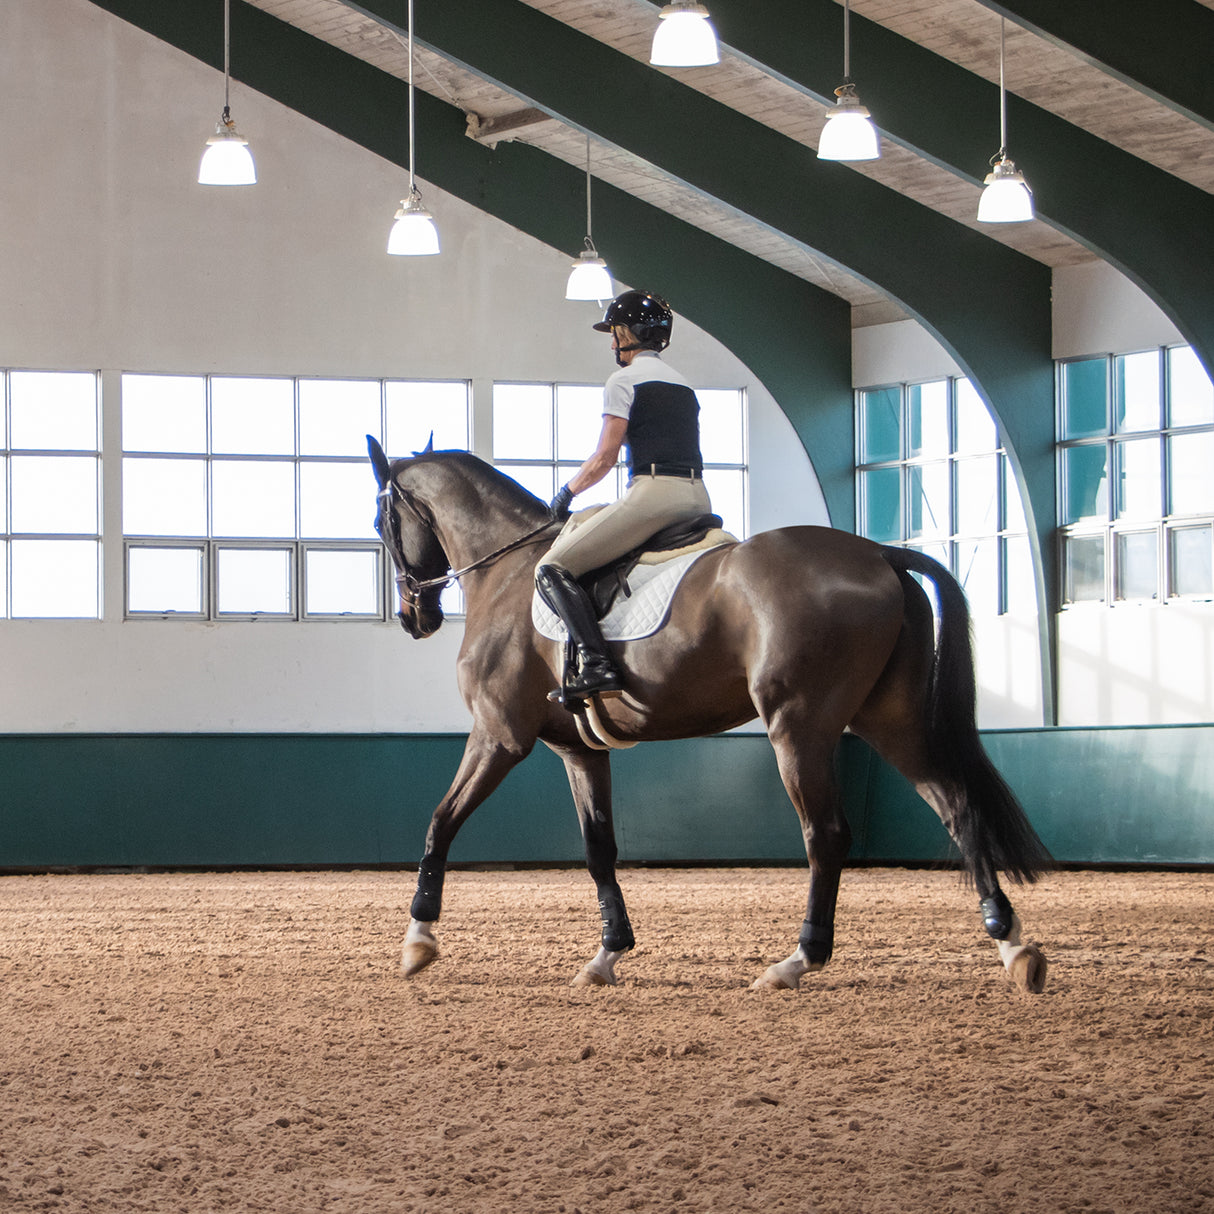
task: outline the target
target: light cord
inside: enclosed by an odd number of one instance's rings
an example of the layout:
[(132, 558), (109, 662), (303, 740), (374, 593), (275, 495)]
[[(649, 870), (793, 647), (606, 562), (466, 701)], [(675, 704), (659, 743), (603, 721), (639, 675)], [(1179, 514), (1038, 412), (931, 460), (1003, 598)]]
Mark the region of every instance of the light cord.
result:
[(413, 0), (408, 0), (408, 115), (410, 196), (416, 192), (414, 162), (415, 164), (414, 103), (414, 89), (413, 76), (414, 60), (413, 37)]
[(850, 0), (845, 0), (844, 9), (844, 36), (843, 40), (844, 54), (844, 82), (850, 81)]
[(587, 133), (586, 144), (586, 219), (587, 239), (590, 243), (590, 247), (593, 248), (593, 243), (591, 239), (592, 230), (591, 221), (591, 146), (590, 135)]
[(1006, 98), (1004, 69), (1005, 47), (1005, 19), (1001, 15), (1000, 22), (1000, 137), (1001, 141), (1000, 150), (1001, 159), (1006, 157)]
[(224, 5), (224, 61), (225, 95), (224, 116), (225, 120), (229, 117), (230, 109), (229, 83), (230, 77), (230, 0), (225, 0)]

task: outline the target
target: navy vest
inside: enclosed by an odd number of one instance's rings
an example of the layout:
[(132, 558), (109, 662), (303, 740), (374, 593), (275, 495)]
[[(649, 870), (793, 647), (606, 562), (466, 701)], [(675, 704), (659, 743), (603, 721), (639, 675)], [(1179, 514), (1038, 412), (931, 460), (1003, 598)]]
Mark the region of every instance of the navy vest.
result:
[(635, 388), (627, 426), (628, 464), (630, 472), (645, 471), (651, 463), (675, 465), (701, 472), (703, 465), (699, 443), (698, 402), (694, 390), (688, 386), (655, 380), (638, 383)]

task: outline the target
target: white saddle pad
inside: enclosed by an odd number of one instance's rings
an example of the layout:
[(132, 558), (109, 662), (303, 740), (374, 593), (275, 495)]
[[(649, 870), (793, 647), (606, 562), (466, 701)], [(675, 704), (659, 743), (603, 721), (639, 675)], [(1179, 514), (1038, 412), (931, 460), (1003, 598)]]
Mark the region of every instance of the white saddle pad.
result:
[[(693, 551), (658, 564), (638, 564), (626, 579), (632, 595), (626, 596), (621, 592), (602, 623), (604, 639), (620, 641), (640, 639), (656, 632), (665, 621), (674, 594), (683, 577), (692, 564), (711, 549)], [(563, 622), (535, 592), (533, 596), (532, 609), (533, 624), (540, 634), (552, 640), (565, 641), (568, 635)]]

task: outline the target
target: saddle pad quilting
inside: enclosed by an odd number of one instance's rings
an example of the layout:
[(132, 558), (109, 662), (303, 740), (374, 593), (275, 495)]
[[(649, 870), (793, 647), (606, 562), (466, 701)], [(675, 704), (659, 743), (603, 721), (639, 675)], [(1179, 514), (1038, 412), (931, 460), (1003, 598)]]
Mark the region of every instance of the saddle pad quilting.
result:
[[(606, 640), (623, 641), (639, 639), (650, 635), (659, 629), (666, 618), (674, 593), (686, 572), (694, 562), (704, 555), (704, 551), (695, 551), (657, 565), (637, 565), (629, 575), (630, 596), (620, 595), (602, 622), (603, 634)], [(563, 623), (535, 593), (532, 602), (532, 622), (539, 633), (549, 639), (563, 641), (567, 639), (567, 633)]]

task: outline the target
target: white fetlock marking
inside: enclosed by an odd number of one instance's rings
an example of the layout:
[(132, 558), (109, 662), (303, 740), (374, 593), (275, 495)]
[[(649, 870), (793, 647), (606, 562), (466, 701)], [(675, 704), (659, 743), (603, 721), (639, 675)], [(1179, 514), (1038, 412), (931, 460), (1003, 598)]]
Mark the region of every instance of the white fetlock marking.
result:
[(573, 986), (617, 986), (617, 979), (615, 975), (615, 966), (618, 959), (624, 955), (622, 951), (613, 951), (601, 946), (595, 957), (585, 965), (573, 981)]
[(770, 989), (799, 989), (800, 978), (807, 973), (818, 972), (824, 968), (824, 963), (811, 963), (802, 948), (798, 946), (797, 950), (783, 961), (769, 966), (762, 976), (752, 983), (751, 990)]
[(1021, 943), (1021, 923), (1018, 916), (1013, 912), (1012, 924), (1011, 929), (1006, 939), (996, 941), (1001, 959), (1006, 969), (1010, 971), (1015, 958), (1024, 951), (1024, 947)]
[(401, 965), (406, 977), (416, 973), (432, 962), (438, 953), (438, 946), (433, 923), (411, 919), (402, 948)]
[(1009, 976), (1024, 993), (1037, 994), (1043, 992), (1047, 979), (1048, 961), (1036, 945), (1021, 943), (1021, 923), (1014, 914), (1012, 928), (1007, 940), (996, 941), (1001, 959)]

